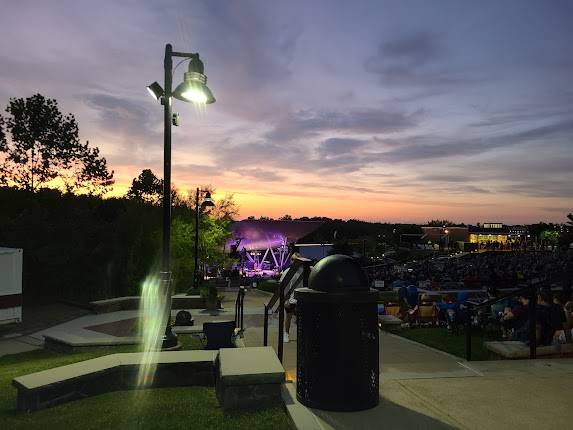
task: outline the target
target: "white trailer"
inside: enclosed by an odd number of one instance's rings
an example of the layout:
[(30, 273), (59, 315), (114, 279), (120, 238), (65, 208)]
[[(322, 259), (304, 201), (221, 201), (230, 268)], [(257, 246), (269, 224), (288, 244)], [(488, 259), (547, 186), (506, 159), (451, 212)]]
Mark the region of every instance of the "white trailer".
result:
[(23, 249), (5, 248), (0, 247), (0, 324), (17, 322), (21, 322), (22, 316), (22, 273)]

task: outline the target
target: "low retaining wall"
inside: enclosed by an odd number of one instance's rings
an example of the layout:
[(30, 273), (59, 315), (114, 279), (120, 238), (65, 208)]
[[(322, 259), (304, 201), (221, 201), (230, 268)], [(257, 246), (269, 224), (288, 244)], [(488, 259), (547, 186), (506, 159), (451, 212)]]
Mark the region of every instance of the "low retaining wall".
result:
[[(15, 378), (12, 383), (18, 389), (17, 402), (17, 411), (28, 412), (46, 408), (72, 400), (113, 391), (137, 388), (137, 378), (143, 353), (120, 353), (96, 358)], [(216, 351), (177, 351), (175, 352), (158, 352), (152, 359), (158, 365), (151, 386), (156, 387), (197, 385), (210, 386), (214, 384)]]
[[(90, 309), (97, 314), (107, 313), (125, 310), (138, 310), (140, 303), (140, 296), (128, 296), (90, 302)], [(204, 309), (206, 306), (205, 299), (198, 295), (184, 296), (178, 295), (172, 297), (172, 309)]]
[[(216, 386), (217, 398), (224, 409), (233, 409), (238, 407), (261, 408), (281, 402), (280, 386), (285, 380), (284, 370), (271, 347), (254, 347), (252, 348), (227, 348), (216, 351), (201, 350), (158, 352), (149, 357), (157, 367), (151, 387), (191, 386), (195, 385)], [(22, 412), (29, 412), (50, 407), (73, 400), (108, 392), (138, 388), (136, 379), (145, 353), (120, 353), (100, 357), (23, 376), (13, 379), (12, 384), (18, 390), (17, 399), (17, 411)]]
[(54, 333), (48, 335), (44, 335), (44, 348), (55, 352), (66, 353), (74, 353), (89, 350), (100, 347), (124, 345), (132, 345), (141, 343), (142, 339), (139, 337), (124, 337), (110, 338), (109, 336), (100, 338), (96, 337), (85, 338), (64, 332)]

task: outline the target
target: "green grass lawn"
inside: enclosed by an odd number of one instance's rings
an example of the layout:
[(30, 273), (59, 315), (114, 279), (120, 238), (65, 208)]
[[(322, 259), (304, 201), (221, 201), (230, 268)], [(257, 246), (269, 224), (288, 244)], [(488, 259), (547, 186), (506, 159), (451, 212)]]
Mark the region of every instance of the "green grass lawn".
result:
[[(182, 387), (113, 392), (67, 403), (51, 408), (27, 414), (16, 414), (16, 391), (11, 384), (12, 379), (19, 376), (113, 353), (137, 351), (138, 346), (118, 346), (120, 347), (99, 348), (91, 351), (74, 354), (59, 354), (44, 350), (40, 350), (0, 357), (0, 430), (23, 429), (59, 429), (63, 430), (76, 429), (218, 429), (290, 429), (286, 412), (280, 407), (258, 411), (246, 411), (229, 414), (222, 411), (219, 407), (213, 387)], [(199, 341), (189, 336), (179, 336), (185, 349), (200, 349)]]
[[(461, 332), (456, 335), (448, 333), (446, 328), (411, 328), (399, 330), (396, 334), (406, 338), (443, 351), (462, 358), (466, 359), (466, 338), (465, 333)], [(484, 346), (484, 337), (481, 332), (475, 331), (472, 334), (472, 360), (487, 360), (489, 356), (488, 350)]]
[(257, 290), (259, 290), (269, 292), (274, 294), (277, 291), (279, 283), (277, 281), (273, 280), (261, 280), (257, 282)]

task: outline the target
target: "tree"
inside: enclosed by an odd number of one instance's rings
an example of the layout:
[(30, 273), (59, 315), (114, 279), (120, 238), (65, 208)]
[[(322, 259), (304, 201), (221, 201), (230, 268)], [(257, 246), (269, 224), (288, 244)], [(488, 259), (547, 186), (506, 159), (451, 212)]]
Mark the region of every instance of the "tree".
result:
[(234, 199), (234, 194), (228, 194), (223, 198), (215, 201), (215, 206), (210, 212), (210, 214), (215, 220), (233, 221), (239, 213), (239, 209)]
[(550, 246), (554, 246), (558, 244), (559, 240), (559, 236), (560, 236), (558, 232), (554, 230), (546, 230), (542, 231), (539, 237), (543, 246), (545, 247), (549, 245)]
[[(3, 167), (0, 171), (1, 182), (13, 184), (17, 187), (34, 192), (39, 188), (57, 178), (62, 180), (67, 191), (78, 191), (84, 187), (88, 193), (104, 193), (113, 182), (113, 172), (108, 172), (106, 159), (99, 156), (99, 148), (89, 148), (89, 141), (84, 144), (80, 142), (78, 125), (73, 114), (69, 113), (65, 116), (60, 112), (56, 99), (47, 99), (39, 93), (27, 98), (11, 98), (6, 109), (8, 116), (4, 118), (0, 116), (0, 152), (4, 154)], [(7, 139), (4, 127), (11, 137)]]
[(284, 215), (279, 218), (279, 220), (284, 221), (290, 221), (292, 220), (292, 216), (287, 214)]
[(163, 181), (157, 178), (153, 172), (149, 169), (144, 169), (137, 178), (134, 178), (131, 186), (127, 193), (127, 197), (130, 199), (139, 201), (145, 203), (156, 205), (160, 204), (163, 192)]
[[(173, 283), (174, 291), (179, 292), (187, 290), (193, 284), (194, 264), (194, 256), (195, 226), (192, 220), (181, 217), (177, 217), (173, 220), (172, 231), (172, 261)], [(200, 221), (199, 242), (199, 260), (200, 264), (205, 263), (213, 267), (224, 267), (229, 265), (231, 261), (224, 251), (223, 246), (230, 235), (229, 227), (232, 222), (225, 220), (219, 220), (209, 217), (202, 217)]]
[(446, 219), (442, 220), (437, 219), (435, 220), (428, 221), (426, 225), (429, 226), (434, 227), (438, 227), (455, 226), (455, 223)]
[(565, 223), (569, 226), (573, 226), (573, 213), (569, 213), (567, 216), (567, 217), (569, 221), (568, 221)]

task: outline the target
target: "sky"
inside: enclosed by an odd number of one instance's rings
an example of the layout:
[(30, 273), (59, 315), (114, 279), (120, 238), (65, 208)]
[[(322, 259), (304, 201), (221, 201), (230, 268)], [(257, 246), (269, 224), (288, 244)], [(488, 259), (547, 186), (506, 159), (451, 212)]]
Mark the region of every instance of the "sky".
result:
[[(176, 51), (199, 52), (216, 102), (203, 109), (175, 100), (172, 108), (180, 114), (181, 125), (173, 129), (173, 182), (183, 191), (210, 183), (217, 191), (216, 198), (232, 192), (243, 216), (323, 216), (387, 222), (422, 222), (432, 219), (449, 219), (460, 223), (501, 222), (512, 224), (546, 221), (562, 222), (573, 209), (573, 4), (569, 0), (415, 1), (329, 1), (165, 0), (83, 1), (2, 0), (0, 18), (0, 108), (6, 106), (10, 97), (27, 97), (37, 93), (57, 100), (62, 111), (74, 113), (80, 125), (80, 137), (98, 147), (116, 176), (115, 194), (124, 193), (141, 170), (149, 168), (161, 177), (163, 150), (163, 109), (146, 91), (146, 86), (156, 80), (163, 84), (164, 44), (171, 43)], [(184, 63), (174, 71), (174, 85), (183, 80)]]

